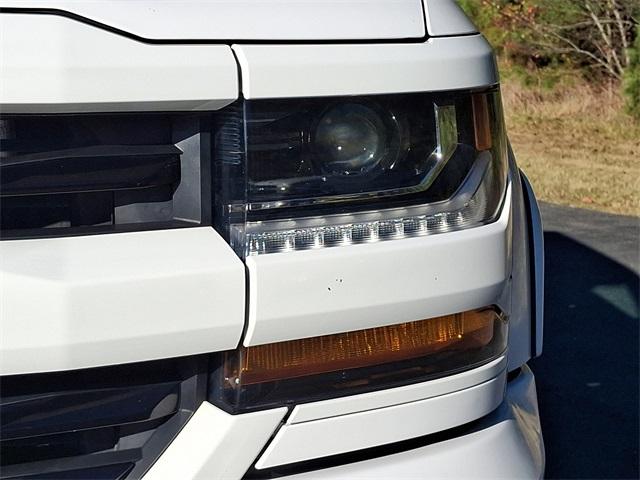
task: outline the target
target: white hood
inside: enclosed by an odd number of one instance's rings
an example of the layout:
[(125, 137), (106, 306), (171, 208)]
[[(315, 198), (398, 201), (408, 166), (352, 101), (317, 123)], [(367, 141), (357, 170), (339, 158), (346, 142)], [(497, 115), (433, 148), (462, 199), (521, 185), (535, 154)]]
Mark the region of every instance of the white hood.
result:
[(77, 16), (148, 40), (271, 41), (378, 40), (411, 39), (426, 37), (425, 18), (422, 0), (179, 0), (0, 0), (0, 8), (38, 9), (42, 12)]

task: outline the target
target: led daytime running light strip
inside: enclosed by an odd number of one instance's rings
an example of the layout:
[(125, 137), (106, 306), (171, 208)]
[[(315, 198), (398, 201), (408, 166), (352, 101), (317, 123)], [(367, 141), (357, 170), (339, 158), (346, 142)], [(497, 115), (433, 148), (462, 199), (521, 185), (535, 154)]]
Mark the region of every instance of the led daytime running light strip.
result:
[(355, 223), (346, 225), (273, 232), (256, 233), (248, 235), (248, 255), (254, 255), (317, 248), (349, 245), (363, 243), (371, 243), (385, 240), (398, 239), (452, 231), (465, 224), (471, 219), (476, 218), (477, 202), (473, 198), (464, 210), (442, 213), (429, 216), (424, 215), (413, 217), (362, 223)]
[[(479, 156), (467, 177), (458, 191), (449, 200), (428, 205), (361, 213), (357, 214), (328, 216), (320, 218), (304, 218), (293, 220), (254, 222), (247, 223), (245, 232), (246, 238), (246, 256), (272, 253), (283, 253), (292, 251), (351, 245), (422, 236), (448, 232), (468, 227), (484, 219), (486, 189), (492, 187), (482, 180), (488, 172), (491, 161), (491, 153), (483, 152)], [(241, 230), (237, 229), (235, 234), (241, 238)]]

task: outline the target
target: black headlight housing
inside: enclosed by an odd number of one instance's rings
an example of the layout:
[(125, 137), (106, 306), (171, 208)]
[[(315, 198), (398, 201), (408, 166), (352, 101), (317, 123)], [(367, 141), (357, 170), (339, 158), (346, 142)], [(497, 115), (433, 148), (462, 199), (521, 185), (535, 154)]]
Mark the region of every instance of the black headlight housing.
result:
[(216, 115), (215, 225), (226, 237), (241, 257), (270, 253), (362, 243), (438, 233), (486, 224), (496, 220), (504, 198), (507, 178), (507, 148), (499, 89), (489, 88), (484, 90), (320, 98), (240, 100)]

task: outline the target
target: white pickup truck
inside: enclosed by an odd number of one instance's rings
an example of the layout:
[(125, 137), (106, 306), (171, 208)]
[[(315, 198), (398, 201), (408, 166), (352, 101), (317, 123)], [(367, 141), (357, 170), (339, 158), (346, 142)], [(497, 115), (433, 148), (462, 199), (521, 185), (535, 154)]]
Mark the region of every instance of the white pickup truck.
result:
[(128, 0), (0, 0), (0, 479), (87, 479), (394, 478), (542, 477), (544, 456), (533, 374), (526, 363), (542, 351), (543, 246), (540, 217), (533, 192), (511, 153), (504, 125), (497, 68), (491, 48), (453, 0)]

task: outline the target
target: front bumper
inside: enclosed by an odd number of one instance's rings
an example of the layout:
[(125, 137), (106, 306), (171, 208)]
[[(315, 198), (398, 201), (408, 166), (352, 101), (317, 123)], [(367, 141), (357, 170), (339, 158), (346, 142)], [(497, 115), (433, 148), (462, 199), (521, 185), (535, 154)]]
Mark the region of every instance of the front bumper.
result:
[[(458, 428), (447, 438), (447, 432), (412, 440), (412, 446), (407, 450), (386, 454), (379, 449), (364, 450), (345, 456), (332, 457), (262, 470), (248, 467), (261, 455), (262, 443), (258, 439), (269, 435), (270, 431), (279, 427), (287, 409), (280, 409), (235, 416), (228, 415), (208, 404), (199, 410), (147, 474), (144, 479), (169, 478), (177, 474), (183, 479), (226, 478), (240, 478), (249, 471), (249, 476), (255, 478), (270, 478), (274, 477), (335, 479), (340, 478), (468, 478), (473, 477), (498, 478), (541, 478), (544, 471), (544, 449), (538, 414), (535, 381), (531, 371), (525, 364), (517, 377), (508, 382), (504, 400), (497, 409), (475, 422)], [(224, 441), (217, 442), (212, 434), (214, 425), (225, 430)], [(415, 442), (424, 443), (416, 447)]]
[(544, 475), (545, 455), (539, 419), (535, 381), (532, 371), (525, 365), (518, 376), (507, 384), (505, 399), (499, 408), (479, 421), (467, 433), (411, 450), (339, 466), (292, 475), (286, 478), (343, 479), (374, 478), (540, 478)]

